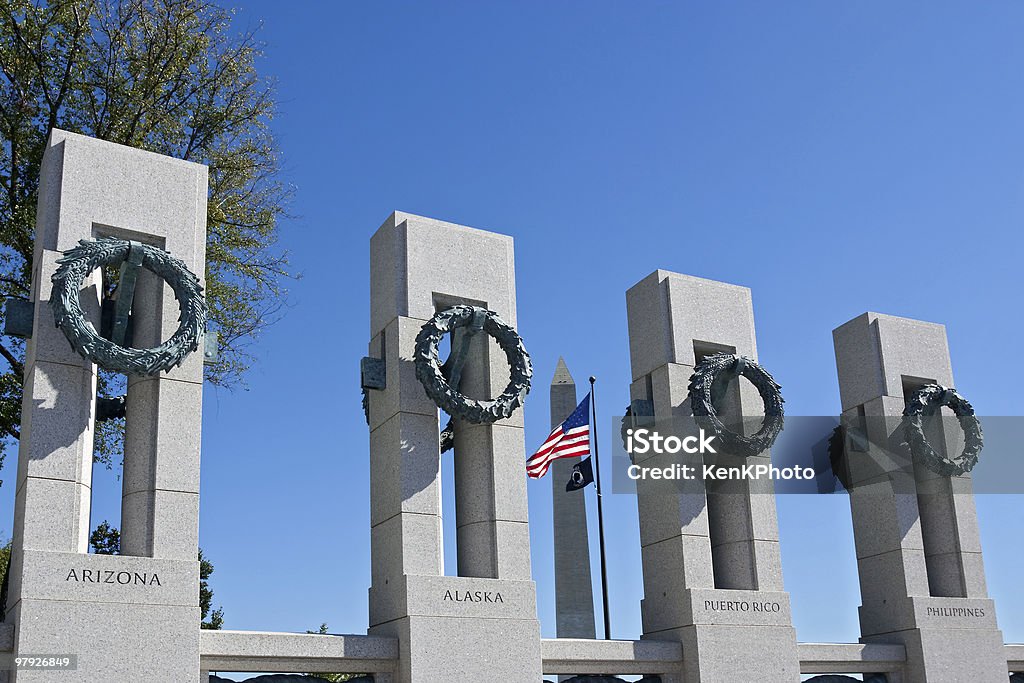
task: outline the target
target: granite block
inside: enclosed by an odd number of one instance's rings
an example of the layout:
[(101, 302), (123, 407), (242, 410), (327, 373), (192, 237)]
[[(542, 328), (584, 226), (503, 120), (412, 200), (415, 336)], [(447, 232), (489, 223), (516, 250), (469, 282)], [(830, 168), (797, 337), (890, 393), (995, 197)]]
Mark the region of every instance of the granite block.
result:
[(674, 349), (670, 335), (670, 328), (665, 319), (669, 310), (667, 288), (662, 285), (661, 271), (655, 271), (627, 290), (626, 297), (632, 379), (636, 381), (660, 367), (675, 360), (673, 354)]
[(524, 522), (528, 520), (526, 480), (524, 476), (525, 448), (522, 428), (499, 425), (471, 425), (460, 422), (455, 430), (455, 453), (454, 457), (456, 502), (456, 512), (460, 524), (497, 520)]
[(92, 475), (94, 430), (93, 425), (96, 385), (96, 374), (90, 368), (47, 362), (37, 362), (27, 370), (27, 380), (22, 406), (22, 437), (19, 443), (18, 488), (22, 486), (26, 477), (37, 477), (90, 484)]
[[(26, 361), (57, 363), (89, 370), (94, 369), (92, 363), (78, 354), (73, 348), (62, 330), (56, 326), (51, 301), (53, 287), (51, 278), (58, 268), (57, 260), (64, 255), (59, 252), (48, 250), (38, 250), (33, 265), (33, 287), (36, 291), (32, 295), (34, 306), (33, 333), (26, 345)], [(98, 270), (84, 280), (79, 294), (80, 302), (85, 320), (93, 324), (95, 329), (100, 329), (100, 298), (101, 278)]]
[(393, 638), (362, 635), (334, 635), (213, 630), (202, 630), (200, 634), (201, 664), (204, 668), (219, 671), (291, 672), (296, 670), (347, 673), (388, 673), (395, 669), (399, 653), (398, 641)]
[(536, 617), (536, 588), (532, 580), (515, 580), (452, 576), (406, 575), (397, 580), (396, 595), (400, 596), (399, 608), (402, 615), (409, 616), (460, 617), (500, 620), (528, 620)]
[(881, 361), (878, 333), (870, 313), (864, 313), (833, 330), (833, 339), (843, 412), (885, 394), (886, 388)]
[(582, 671), (613, 671), (621, 675), (679, 673), (683, 656), (680, 642), (667, 640), (603, 640), (568, 638), (541, 639), (545, 674), (573, 674)]
[(966, 597), (965, 592), (963, 569), (959, 552), (952, 552), (934, 553), (928, 552), (925, 556), (929, 587), (929, 594), (934, 597), (955, 597), (962, 598)]
[(124, 442), (124, 469), (122, 490), (124, 495), (156, 489), (194, 493), (199, 493), (201, 441), (200, 425), (202, 410), (202, 384), (164, 379), (160, 381), (137, 382), (129, 379), (126, 404), (126, 424)]
[(964, 597), (970, 599), (983, 599), (988, 598), (986, 578), (982, 551), (967, 551), (962, 549), (959, 555), (959, 564), (963, 572), (964, 586)]
[(791, 626), (699, 625), (687, 629), (688, 633), (683, 639), (686, 680), (703, 682), (720, 681), (797, 681), (801, 678), (795, 631)]
[(948, 346), (944, 325), (880, 314), (870, 314), (877, 329), (887, 396), (903, 396), (903, 377), (917, 378), (947, 386), (954, 386)]
[(655, 415), (660, 418), (669, 416), (688, 417), (692, 415), (689, 401), (688, 384), (694, 370), (693, 365), (687, 365), (672, 363), (653, 369), (649, 374), (651, 385), (651, 392)]
[(159, 490), (137, 492), (122, 496), (121, 551), (124, 555), (170, 559), (190, 560), (198, 554), (199, 493)]
[(97, 228), (118, 229), (141, 235), (158, 235), (164, 239), (166, 248), (187, 263), (205, 263), (207, 168), (202, 165), (61, 130), (53, 129), (44, 156), (40, 208), (36, 233), (43, 248), (61, 251), (71, 248), (81, 239), (92, 237)]
[(497, 554), (496, 555), (497, 578), (515, 580), (530, 580), (532, 576), (530, 557), (530, 541), (529, 526), (526, 521), (500, 521), (494, 522)]
[(370, 439), (371, 525), (377, 525), (402, 512), (435, 515), (441, 514), (440, 461), (438, 439), (438, 423), (435, 410), (434, 416), (403, 412), (395, 415), (372, 432)]
[(868, 557), (899, 549), (903, 549), (923, 552), (924, 543), (921, 531), (917, 497), (910, 493), (895, 493), (886, 483), (870, 486), (860, 486), (849, 492), (854, 529), (859, 532), (854, 535), (858, 557)]
[(752, 590), (757, 588), (757, 573), (754, 561), (753, 542), (749, 540), (735, 540), (712, 545), (712, 555), (715, 583), (715, 587), (721, 589), (744, 590)]
[[(21, 601), (16, 618), (20, 626), (16, 646), (16, 654), (68, 653), (77, 655), (77, 670), (59, 672), (59, 680), (71, 683), (97, 683), (101, 681), (131, 680), (144, 671), (149, 681), (172, 683), (199, 682), (199, 607), (113, 603), (91, 603), (26, 599)], [(11, 678), (16, 683), (41, 683), (55, 680), (55, 672), (42, 670), (22, 670)], [(158, 647), (162, 643), (170, 646)]]
[(683, 593), (684, 617), (683, 625), (789, 626), (791, 622), (791, 609), (788, 593), (781, 591), (758, 590), (715, 589), (688, 589)]
[(25, 578), (21, 592), (22, 599), (29, 599), (83, 603), (119, 603), (127, 605), (172, 605), (193, 607), (198, 604), (196, 589), (199, 579), (198, 560), (171, 560), (136, 557), (92, 554), (49, 552), (27, 550), (23, 553)]
[[(487, 679), (517, 681), (541, 681), (542, 666), (539, 625), (535, 618), (517, 620), (513, 619), (482, 619), (467, 617), (442, 617), (422, 616), (409, 618), (408, 657), (400, 657), (399, 673), (395, 681), (436, 681), (449, 680), (470, 681)], [(444, 649), (439, 651), (438, 642), (446, 643)]]
[(91, 488), (80, 483), (62, 480), (28, 477), (16, 495), (15, 508), (15, 526), (19, 546), (28, 549), (64, 552), (86, 552), (89, 533), (89, 514), (91, 499)]
[(756, 574), (756, 588), (761, 591), (780, 592), (784, 591), (781, 557), (781, 547), (779, 541), (775, 540), (752, 540), (754, 559), (754, 563)]
[[(516, 325), (513, 241), (511, 237), (401, 212), (394, 212), (371, 238), (371, 336), (375, 335), (396, 317), (410, 317), (426, 320), (433, 316), (438, 304), (447, 307), (456, 303), (476, 303), (496, 312), (511, 325)], [(457, 259), (457, 267), (444, 267), (452, 258)]]
[[(663, 491), (655, 482), (640, 479), (637, 483), (637, 501), (639, 520), (641, 548), (664, 540), (682, 535), (709, 537), (708, 516), (702, 480), (685, 483), (687, 492), (681, 493)], [(658, 460), (654, 459), (651, 463), (657, 465)]]
[(403, 317), (391, 320), (383, 332), (377, 336), (371, 344), (370, 356), (385, 359), (386, 388), (382, 390), (372, 390), (368, 392), (369, 402), (369, 416), (371, 432), (399, 412), (410, 413), (432, 416), (437, 419), (438, 407), (428, 396), (415, 374), (414, 357), (415, 339), (426, 320)]
[(695, 587), (714, 588), (710, 546), (706, 537), (696, 536), (679, 536), (642, 548), (642, 566), (644, 579), (643, 630), (645, 634), (678, 627), (686, 624), (683, 600), (684, 592)]
[(404, 574), (433, 575), (443, 574), (442, 528), (440, 515), (401, 513), (373, 526), (371, 530), (371, 548), (372, 582), (374, 586), (382, 586)]
[(858, 558), (858, 566), (861, 577), (861, 589), (863, 602), (867, 604), (870, 597), (884, 601), (904, 596), (927, 596), (929, 593), (926, 561), (923, 549), (909, 548), (905, 547), (868, 557)]
[(694, 341), (728, 345), (735, 348), (737, 353), (756, 359), (756, 344), (754, 340), (752, 302), (749, 288), (658, 270), (627, 291), (627, 307), (631, 344), (631, 362), (634, 380), (669, 362), (695, 366)]
[(457, 526), (458, 544), (458, 570), (459, 576), (489, 578), (530, 579), (529, 551), (529, 531), (527, 522), (505, 521), (485, 521), (463, 524), (459, 521)]

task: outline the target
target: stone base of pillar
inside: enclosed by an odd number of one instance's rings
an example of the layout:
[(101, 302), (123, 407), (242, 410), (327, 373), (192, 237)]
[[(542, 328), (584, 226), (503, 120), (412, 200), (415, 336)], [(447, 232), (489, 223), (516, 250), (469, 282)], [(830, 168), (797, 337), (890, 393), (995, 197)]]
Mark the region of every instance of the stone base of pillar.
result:
[(200, 681), (199, 642), (200, 608), (195, 605), (199, 573), (199, 562), (122, 556), (51, 552), (26, 550), (18, 600), (7, 613), (7, 620), (16, 625), (14, 649), (15, 657), (75, 655), (76, 669), (64, 671), (22, 669), (10, 677), (12, 683), (59, 680), (74, 683), (144, 679), (155, 681)]
[[(862, 643), (899, 643), (904, 645), (907, 653), (906, 680), (934, 683), (952, 683), (962, 681), (1003, 681), (1007, 675), (1006, 657), (1003, 636), (997, 625), (994, 602), (989, 599), (934, 597), (909, 597), (897, 604), (884, 606), (888, 614), (883, 614), (881, 608), (861, 607)], [(883, 623), (898, 629), (882, 633)]]
[(394, 683), (418, 683), (422, 681), (468, 681), (483, 680), (540, 681), (542, 677), (542, 659), (539, 622), (536, 617), (536, 589), (533, 581), (426, 575), (404, 575), (384, 586), (370, 588), (370, 635), (384, 635), (398, 638), (400, 642), (399, 668), (393, 677)]
[[(684, 679), (689, 683), (708, 683), (730, 681), (748, 681), (795, 682), (801, 680), (795, 628), (792, 627), (788, 593), (776, 591), (727, 590), (723, 589), (684, 589), (682, 595), (649, 607), (647, 598), (642, 603), (644, 638), (681, 641), (684, 653)], [(663, 608), (668, 602), (676, 604), (676, 627), (666, 628), (669, 615)]]

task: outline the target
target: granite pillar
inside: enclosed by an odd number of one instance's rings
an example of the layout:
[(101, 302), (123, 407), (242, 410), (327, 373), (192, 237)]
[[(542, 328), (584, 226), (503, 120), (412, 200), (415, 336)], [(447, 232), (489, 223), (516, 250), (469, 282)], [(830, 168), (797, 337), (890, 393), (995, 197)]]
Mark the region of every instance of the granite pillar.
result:
[[(400, 642), (400, 664), (395, 683), (446, 680), (541, 680), (541, 656), (535, 585), (531, 577), (522, 410), (489, 426), (455, 422), (454, 454), (458, 576), (445, 576), (443, 565), (438, 408), (427, 396), (414, 371), (413, 350), (417, 332), (436, 312), (457, 304), (472, 304), (496, 311), (509, 325), (516, 325), (513, 244), (507, 236), (396, 212), (371, 237), (371, 356), (385, 361), (385, 389), (369, 391), (371, 482), (371, 586), (369, 592), (370, 633), (397, 637)], [(507, 360), (492, 340), (476, 334), (463, 372), (462, 391), (475, 398), (497, 396), (508, 382)]]
[[(75, 654), (78, 669), (60, 673), (24, 670), (10, 676), (19, 683), (50, 680), (58, 674), (62, 681), (130, 680), (143, 670), (148, 680), (199, 681), (198, 526), (199, 443), (201, 406), (202, 352), (192, 353), (182, 366), (159, 378), (129, 379), (123, 481), (122, 556), (88, 555), (90, 520), (92, 457), (95, 411), (96, 367), (75, 353), (54, 323), (49, 301), (56, 260), (80, 240), (109, 236), (130, 239), (166, 248), (202, 278), (205, 266), (207, 167), (54, 129), (42, 161), (31, 296), (35, 306), (33, 336), (27, 343), (22, 435), (20, 440), (13, 550), (6, 618), (15, 624), (15, 654)], [(170, 289), (147, 271), (141, 271), (132, 312), (136, 347), (148, 347), (170, 337), (177, 325), (177, 307)], [(99, 274), (95, 274), (82, 294), (86, 317), (99, 328)]]
[[(969, 680), (1005, 680), (1007, 673), (1002, 636), (996, 621), (994, 603), (988, 598), (970, 476), (941, 477), (922, 466), (879, 468), (876, 464), (888, 461), (891, 447), (902, 440), (899, 430), (906, 399), (919, 387), (932, 383), (954, 387), (945, 328), (937, 324), (867, 312), (837, 328), (833, 334), (844, 422), (865, 429), (867, 437), (856, 450), (848, 443), (847, 460), (852, 486), (849, 491), (862, 600), (860, 616), (862, 642), (903, 643), (907, 652), (906, 680), (939, 683)], [(941, 453), (954, 449), (957, 435), (948, 431), (953, 422), (945, 420), (928, 431), (929, 439)]]
[[(799, 663), (788, 595), (783, 588), (774, 493), (771, 480), (706, 483), (698, 477), (672, 493), (648, 481), (637, 481), (644, 591), (642, 606), (643, 638), (680, 640), (683, 645), (685, 679), (688, 683), (742, 680), (799, 681)], [(698, 362), (706, 355), (724, 351), (757, 359), (751, 295), (748, 288), (657, 270), (626, 292), (632, 374), (631, 399), (652, 401), (655, 417), (689, 416), (688, 382)], [(764, 413), (757, 390), (746, 381), (732, 381), (722, 399), (721, 410), (733, 419), (756, 417)], [(771, 457), (766, 453), (750, 458), (718, 459), (719, 464), (766, 463)]]

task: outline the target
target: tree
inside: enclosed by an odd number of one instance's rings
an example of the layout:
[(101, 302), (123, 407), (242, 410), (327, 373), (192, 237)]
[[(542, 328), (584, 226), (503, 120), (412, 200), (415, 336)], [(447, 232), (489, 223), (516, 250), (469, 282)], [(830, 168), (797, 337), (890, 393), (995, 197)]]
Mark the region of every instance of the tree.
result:
[(5, 621), (6, 611), (7, 596), (9, 588), (8, 580), (10, 569), (10, 565), (13, 542), (10, 538), (0, 549), (0, 622)]
[(198, 555), (200, 566), (200, 587), (201, 629), (221, 630), (223, 622), (223, 607), (219, 608), (210, 612), (213, 595), (213, 591), (209, 588), (208, 581), (214, 570), (213, 564), (203, 556), (202, 548)]
[[(198, 558), (200, 565), (199, 597), (201, 612), (201, 629), (221, 630), (223, 622), (223, 607), (211, 611), (213, 592), (209, 587), (208, 581), (214, 570), (214, 564), (204, 557), (202, 549), (199, 549)], [(95, 554), (102, 554), (115, 555), (120, 554), (120, 531), (105, 520), (90, 534), (90, 544)], [(7, 549), (8, 555), (10, 543), (8, 543)]]
[(118, 529), (110, 526), (107, 520), (104, 520), (90, 535), (89, 543), (95, 554), (116, 555), (120, 553), (120, 535)]
[[(291, 192), (278, 177), (279, 163), (275, 143), (268, 126), (275, 110), (273, 85), (255, 70), (261, 47), (253, 31), (238, 32), (231, 24), (232, 13), (207, 0), (3, 0), (0, 11), (0, 297), (26, 297), (29, 293), (39, 170), (49, 131), (56, 127), (208, 165), (209, 177), (206, 295), (212, 321), (219, 334), (219, 360), (206, 368), (206, 380), (219, 386), (237, 387), (253, 359), (248, 349), (261, 330), (279, 315), (287, 272), (287, 254), (277, 247), (278, 223)], [(8, 438), (19, 439), (24, 347), (20, 339), (0, 337), (0, 355), (7, 366), (0, 379), (0, 464)], [(120, 450), (121, 422), (112, 419), (97, 426), (97, 459), (109, 465)], [(100, 383), (105, 396), (118, 392), (124, 380), (106, 373)]]
[[(7, 572), (8, 572), (12, 548), (12, 540), (9, 539), (0, 549), (0, 585), (5, 584)], [(0, 610), (4, 609), (3, 604), (0, 604)]]

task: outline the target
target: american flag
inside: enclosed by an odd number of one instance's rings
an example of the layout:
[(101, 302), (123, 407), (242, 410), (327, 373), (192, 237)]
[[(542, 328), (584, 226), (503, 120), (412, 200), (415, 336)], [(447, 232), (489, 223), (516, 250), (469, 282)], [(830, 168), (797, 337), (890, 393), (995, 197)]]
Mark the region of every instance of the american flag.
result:
[(535, 454), (526, 461), (527, 474), (534, 479), (545, 475), (552, 461), (561, 458), (587, 454), (590, 452), (590, 427), (589, 416), (590, 396), (589, 393), (565, 421), (554, 429)]

